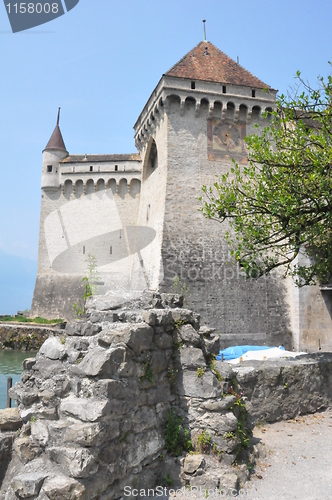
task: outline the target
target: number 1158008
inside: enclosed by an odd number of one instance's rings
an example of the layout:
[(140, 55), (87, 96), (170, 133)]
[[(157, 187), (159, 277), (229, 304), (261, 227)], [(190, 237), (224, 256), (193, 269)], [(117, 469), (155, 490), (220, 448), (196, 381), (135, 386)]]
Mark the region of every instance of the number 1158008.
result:
[(9, 3), (5, 5), (8, 10), (8, 15), (13, 13), (18, 14), (48, 14), (50, 13), (55, 14), (59, 13), (59, 6), (58, 2), (48, 3), (24, 3)]

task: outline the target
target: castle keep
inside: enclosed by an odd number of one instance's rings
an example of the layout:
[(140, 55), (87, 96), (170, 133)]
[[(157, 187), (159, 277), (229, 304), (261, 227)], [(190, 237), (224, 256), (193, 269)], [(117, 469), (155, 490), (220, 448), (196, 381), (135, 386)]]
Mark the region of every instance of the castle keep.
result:
[(314, 287), (296, 288), (290, 279), (268, 277), (246, 281), (240, 269), (232, 262), (223, 236), (228, 229), (227, 225), (206, 220), (199, 211), (202, 185), (210, 186), (224, 173), (230, 170), (233, 157), (238, 163), (245, 164), (247, 160), (244, 138), (249, 134), (256, 133), (268, 124), (269, 113), (275, 105), (276, 91), (255, 77), (209, 42), (202, 41), (161, 77), (135, 124), (135, 143), (138, 153), (125, 155), (71, 155), (67, 152), (59, 127), (59, 120), (43, 153), (42, 188), (38, 272), (31, 313), (46, 316), (72, 316), (73, 306), (83, 295), (82, 278), (86, 270), (88, 254), (93, 255), (98, 263), (99, 293), (128, 292), (137, 296), (144, 290), (172, 291), (174, 278), (178, 276), (189, 288), (189, 306), (200, 313), (203, 322), (216, 328), (226, 342), (292, 343), (296, 349), (332, 348), (331, 313), (331, 292)]

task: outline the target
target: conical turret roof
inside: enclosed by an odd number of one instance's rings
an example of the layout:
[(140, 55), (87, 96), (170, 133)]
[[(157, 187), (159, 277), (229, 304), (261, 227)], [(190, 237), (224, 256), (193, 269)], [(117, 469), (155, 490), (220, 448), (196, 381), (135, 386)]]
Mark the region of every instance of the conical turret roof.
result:
[(67, 152), (63, 138), (59, 127), (60, 109), (59, 107), (56, 127), (55, 128), (45, 148), (45, 150), (61, 150), (65, 152)]
[(247, 86), (255, 88), (270, 88), (270, 86), (261, 81), (221, 51), (211, 43), (206, 41), (202, 41), (189, 52), (164, 75), (167, 76), (220, 83), (237, 85), (242, 86)]

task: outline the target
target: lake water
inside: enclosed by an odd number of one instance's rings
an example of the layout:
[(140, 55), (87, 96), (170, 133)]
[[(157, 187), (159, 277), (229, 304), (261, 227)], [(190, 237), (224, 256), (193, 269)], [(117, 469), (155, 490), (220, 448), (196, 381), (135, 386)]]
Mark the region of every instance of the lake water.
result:
[[(6, 408), (7, 382), (7, 378), (12, 377), (13, 381), (13, 385), (20, 380), (20, 376), (23, 371), (22, 364), (23, 360), (29, 357), (34, 357), (36, 353), (29, 351), (28, 352), (24, 351), (0, 350), (0, 409)], [(16, 406), (14, 400), (12, 400), (12, 406)]]

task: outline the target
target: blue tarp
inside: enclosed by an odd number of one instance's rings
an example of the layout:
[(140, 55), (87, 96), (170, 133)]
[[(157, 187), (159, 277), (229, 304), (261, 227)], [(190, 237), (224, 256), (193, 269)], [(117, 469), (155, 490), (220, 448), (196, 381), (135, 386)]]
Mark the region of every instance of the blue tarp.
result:
[[(265, 350), (273, 348), (273, 346), (265, 346), (247, 345), (243, 345), (241, 346), (233, 346), (229, 347), (224, 350), (220, 350), (218, 355), (216, 356), (216, 360), (221, 360), (223, 354), (223, 359), (226, 360), (232, 360), (238, 358), (243, 355), (247, 352), (250, 351), (254, 351)], [(284, 349), (281, 345), (280, 348), (284, 350)]]

